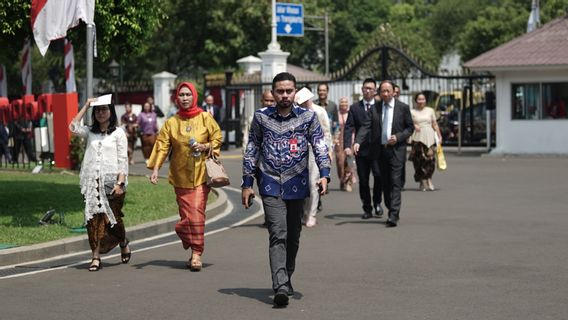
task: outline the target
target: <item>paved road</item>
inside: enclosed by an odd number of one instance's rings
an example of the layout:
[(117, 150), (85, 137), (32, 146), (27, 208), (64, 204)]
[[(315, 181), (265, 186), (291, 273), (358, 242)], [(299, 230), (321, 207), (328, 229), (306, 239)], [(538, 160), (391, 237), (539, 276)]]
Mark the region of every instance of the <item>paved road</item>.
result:
[[(187, 254), (178, 243), (144, 251), (135, 251), (130, 265), (121, 265), (118, 257), (103, 260), (104, 270), (89, 274), (84, 264), (29, 276), (0, 280), (0, 305), (1, 319), (292, 319), (564, 319), (568, 316), (568, 241), (567, 186), (567, 158), (499, 158), (472, 156), (457, 156), (448, 154), (448, 171), (435, 174), (434, 181), (439, 191), (421, 193), (411, 181), (412, 167), (408, 167), (407, 190), (403, 194), (403, 205), (399, 227), (387, 230), (382, 219), (360, 220), (361, 211), (356, 189), (351, 193), (339, 192), (337, 182), (332, 182), (332, 191), (324, 200), (324, 212), (319, 216), (317, 228), (303, 230), (294, 284), (297, 293), (287, 309), (272, 309), (267, 251), (267, 231), (260, 227), (261, 218), (207, 237), (203, 272), (193, 274), (183, 267)], [(224, 159), (235, 187), (240, 181), (240, 159), (233, 149)]]

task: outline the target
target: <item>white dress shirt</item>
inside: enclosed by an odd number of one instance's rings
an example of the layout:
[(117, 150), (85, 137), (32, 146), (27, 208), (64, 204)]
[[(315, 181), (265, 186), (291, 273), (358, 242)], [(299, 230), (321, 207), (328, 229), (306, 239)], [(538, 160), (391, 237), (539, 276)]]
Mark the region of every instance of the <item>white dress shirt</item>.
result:
[(392, 126), (394, 106), (394, 99), (390, 99), (392, 100), (389, 102), (384, 101), (383, 104), (382, 121), (383, 121), (381, 141), (382, 144), (387, 144), (389, 139), (392, 134)]

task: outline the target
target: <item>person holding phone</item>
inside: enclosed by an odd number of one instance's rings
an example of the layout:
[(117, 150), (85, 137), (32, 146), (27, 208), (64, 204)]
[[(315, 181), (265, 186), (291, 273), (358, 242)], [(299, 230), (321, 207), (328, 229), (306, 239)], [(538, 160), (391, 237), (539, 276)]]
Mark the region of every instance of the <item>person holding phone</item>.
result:
[(171, 159), (169, 167), (169, 183), (173, 184), (179, 209), (180, 221), (175, 225), (175, 230), (182, 241), (183, 248), (187, 250), (191, 248), (191, 255), (186, 265), (192, 271), (200, 271), (202, 267), (201, 257), (204, 250), (204, 234), (206, 205), (210, 188), (206, 183), (207, 181), (205, 161), (211, 147), (213, 150), (213, 154), (219, 157), (222, 138), (220, 127), (211, 114), (197, 107), (198, 95), (193, 83), (183, 82), (178, 85), (176, 92), (176, 103), (179, 108), (178, 113), (165, 122), (159, 133), (147, 165), (148, 169), (152, 170), (150, 182), (157, 185), (159, 170), (171, 151)]
[(131, 256), (129, 245), (124, 226), (122, 209), (124, 202), (128, 171), (127, 139), (125, 131), (117, 128), (117, 115), (113, 104), (94, 106), (91, 115), (93, 125), (90, 128), (79, 123), (87, 111), (97, 99), (92, 98), (87, 100), (84, 106), (73, 119), (69, 126), (71, 132), (75, 135), (87, 139), (87, 145), (80, 173), (80, 185), (85, 204), (84, 211), (89, 243), (92, 253), (92, 260), (88, 271), (99, 271), (102, 267), (100, 255), (108, 252), (118, 245), (121, 249), (121, 263), (129, 263)]
[(274, 303), (278, 308), (288, 305), (289, 297), (294, 294), (291, 282), (291, 277), (295, 270), (295, 261), (299, 246), (304, 200), (309, 196), (310, 188), (306, 181), (309, 181), (308, 162), (308, 145), (312, 144), (314, 157), (319, 170), (319, 179), (316, 183), (321, 186), (320, 195), (325, 195), (330, 173), (330, 160), (322, 129), (315, 113), (300, 107), (294, 103), (296, 88), (296, 79), (291, 73), (283, 72), (275, 76), (272, 83), (272, 93), (276, 103), (272, 106), (262, 108), (255, 111), (243, 160), (242, 204), (247, 210), (251, 199), (255, 194), (253, 187), (255, 177), (258, 173), (260, 194), (266, 219), (268, 223), (270, 268), (272, 276), (272, 288), (275, 292)]

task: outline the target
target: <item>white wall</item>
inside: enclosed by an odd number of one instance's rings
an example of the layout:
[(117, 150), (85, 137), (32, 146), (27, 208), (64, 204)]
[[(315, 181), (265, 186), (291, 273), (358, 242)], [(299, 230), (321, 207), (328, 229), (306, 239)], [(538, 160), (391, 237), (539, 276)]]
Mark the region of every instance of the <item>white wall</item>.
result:
[(523, 83), (548, 82), (568, 82), (568, 68), (557, 68), (553, 70), (545, 70), (541, 69), (535, 70), (509, 71), (491, 71), (496, 77), (496, 148), (490, 153), (495, 154), (559, 154), (568, 155), (568, 119), (562, 120), (512, 120), (512, 83)]

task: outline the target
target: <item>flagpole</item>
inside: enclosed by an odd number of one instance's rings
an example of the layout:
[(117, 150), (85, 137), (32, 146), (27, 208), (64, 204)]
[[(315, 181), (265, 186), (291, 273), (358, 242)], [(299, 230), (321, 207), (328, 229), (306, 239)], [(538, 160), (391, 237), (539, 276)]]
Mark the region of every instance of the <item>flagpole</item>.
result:
[[(81, 105), (89, 98), (93, 97), (93, 54), (94, 50), (93, 45), (93, 30), (94, 25), (87, 23), (86, 33), (86, 39), (87, 43), (86, 48), (86, 87), (87, 85), (86, 92), (86, 97), (81, 101)], [(86, 124), (91, 125), (90, 120), (91, 118), (89, 112), (83, 120)]]
[(86, 95), (85, 100), (89, 98), (93, 97), (93, 24), (87, 24), (87, 33), (86, 37), (87, 41), (86, 52), (86, 70), (87, 82)]

